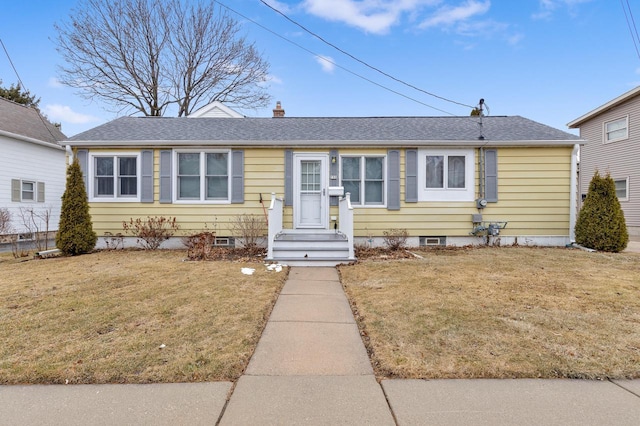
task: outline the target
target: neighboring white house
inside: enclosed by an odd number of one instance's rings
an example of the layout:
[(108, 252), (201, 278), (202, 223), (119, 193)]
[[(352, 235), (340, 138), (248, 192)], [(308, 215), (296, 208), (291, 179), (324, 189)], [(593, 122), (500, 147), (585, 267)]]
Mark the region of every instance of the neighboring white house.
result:
[(0, 242), (6, 242), (9, 235), (17, 235), (19, 239), (31, 239), (36, 237), (38, 233), (57, 230), (60, 216), (61, 200), (65, 187), (66, 173), (66, 150), (57, 142), (66, 139), (65, 135), (55, 126), (42, 117), (36, 109), (19, 104), (0, 98), (0, 156), (1, 160), (0, 173), (0, 212), (10, 214), (10, 222), (0, 237)]

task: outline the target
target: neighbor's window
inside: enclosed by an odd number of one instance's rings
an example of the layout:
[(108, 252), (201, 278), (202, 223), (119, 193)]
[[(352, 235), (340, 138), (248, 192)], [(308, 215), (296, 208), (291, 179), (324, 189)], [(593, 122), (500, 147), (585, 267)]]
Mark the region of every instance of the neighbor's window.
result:
[(626, 179), (618, 179), (614, 180), (616, 192), (616, 195), (620, 201), (628, 201), (628, 192), (629, 188), (628, 181), (629, 183), (628, 178), (624, 178)]
[(623, 140), (628, 138), (628, 116), (622, 118), (607, 122), (604, 125), (604, 131), (605, 135), (604, 141), (605, 143)]
[(230, 157), (228, 152), (177, 152), (177, 200), (183, 200), (206, 201), (227, 201), (229, 198), (229, 163)]
[(21, 184), (21, 197), (22, 201), (35, 201), (35, 197), (36, 183), (32, 181), (22, 181)]
[(426, 155), (426, 178), (425, 187), (432, 189), (465, 189), (466, 181), (465, 175), (466, 171), (466, 157), (463, 155)]
[(345, 156), (341, 158), (342, 164), (342, 184), (345, 193), (349, 192), (351, 197), (351, 202), (356, 205), (383, 206), (385, 202), (384, 196), (385, 180), (385, 156)]
[(136, 198), (138, 194), (138, 157), (127, 155), (113, 155), (105, 156), (102, 155), (98, 156), (94, 156), (94, 179), (93, 196), (96, 198), (110, 198), (114, 199), (123, 198)]

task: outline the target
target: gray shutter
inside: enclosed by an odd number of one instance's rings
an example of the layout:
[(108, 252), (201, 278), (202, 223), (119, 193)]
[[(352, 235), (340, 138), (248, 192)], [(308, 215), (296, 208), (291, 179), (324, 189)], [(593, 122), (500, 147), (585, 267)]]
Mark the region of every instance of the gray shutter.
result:
[(152, 150), (143, 150), (141, 154), (141, 202), (146, 203), (153, 203), (154, 199), (153, 165), (154, 154)]
[(418, 201), (418, 151), (415, 149), (407, 149), (405, 152), (405, 202), (411, 202), (413, 203)]
[(172, 203), (172, 151), (168, 150), (160, 151), (160, 167), (159, 196), (159, 203)]
[(232, 179), (231, 182), (231, 203), (244, 203), (244, 150), (233, 150), (231, 153), (231, 175)]
[(485, 151), (485, 199), (489, 202), (498, 202), (498, 192), (497, 149), (489, 149)]
[(21, 200), (21, 181), (18, 179), (12, 179), (11, 182), (11, 201), (14, 202), (20, 202)]
[(88, 195), (89, 191), (88, 178), (89, 180), (88, 171), (88, 150), (76, 150), (76, 157), (78, 161), (83, 177), (83, 181), (85, 186), (85, 190)]
[(387, 210), (400, 210), (400, 150), (389, 150), (387, 157)]
[(43, 182), (37, 182), (37, 202), (45, 202), (45, 183)]
[(293, 206), (293, 150), (285, 150), (285, 183), (284, 206)]
[[(339, 171), (339, 154), (338, 150), (330, 150), (330, 186), (339, 186), (339, 181), (338, 177)], [(339, 205), (339, 196), (330, 196), (330, 205), (335, 206)]]

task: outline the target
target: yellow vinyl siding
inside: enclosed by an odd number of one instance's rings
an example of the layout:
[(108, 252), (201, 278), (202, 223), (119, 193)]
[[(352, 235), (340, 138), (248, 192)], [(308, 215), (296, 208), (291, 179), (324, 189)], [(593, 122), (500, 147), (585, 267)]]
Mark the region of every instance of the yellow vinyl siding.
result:
[[(570, 177), (571, 147), (533, 147), (529, 148), (498, 148), (498, 203), (490, 203), (479, 213), (474, 202), (427, 202), (405, 203), (405, 149), (400, 150), (400, 166), (401, 210), (390, 211), (383, 207), (354, 207), (354, 232), (357, 237), (381, 237), (385, 231), (398, 228), (406, 229), (411, 237), (426, 236), (468, 236), (472, 229), (471, 214), (482, 213), (484, 220), (503, 220), (509, 222), (501, 234), (507, 236), (529, 235), (534, 236), (564, 236), (569, 234)], [(240, 204), (159, 204), (159, 149), (154, 149), (154, 203), (140, 203), (94, 202), (90, 204), (95, 231), (101, 236), (106, 232), (117, 233), (122, 231), (122, 222), (132, 218), (152, 216), (176, 216), (181, 227), (180, 235), (189, 235), (205, 229), (216, 230), (221, 237), (230, 235), (229, 222), (240, 214), (252, 214), (264, 217), (264, 210), (268, 209), (272, 191), (279, 197), (284, 197), (284, 148), (246, 148), (244, 152), (244, 176), (245, 202)], [(339, 149), (339, 155), (387, 155), (388, 149), (345, 149)], [(284, 207), (284, 228), (292, 228), (292, 207)], [(479, 151), (476, 149), (475, 192), (479, 191)], [(329, 149), (295, 149), (294, 152), (316, 152), (329, 153)], [(330, 208), (330, 215), (338, 217), (338, 207)], [(142, 149), (120, 150), (118, 152), (140, 152)], [(259, 202), (261, 193), (265, 209)]]
[[(498, 203), (488, 203), (488, 207), (479, 212), (475, 206), (475, 202), (426, 202), (404, 203), (405, 173), (405, 151), (401, 155), (401, 208), (398, 212), (379, 208), (356, 208), (354, 216), (354, 232), (357, 237), (382, 236), (384, 231), (397, 228), (406, 229), (411, 237), (424, 236), (468, 236), (472, 228), (471, 214), (482, 213), (484, 220), (502, 220), (510, 222), (501, 233), (506, 236), (529, 235), (569, 235), (570, 177), (571, 147), (537, 148), (498, 148)], [(478, 182), (479, 170), (478, 165), (479, 153), (476, 149), (476, 195), (479, 190)]]

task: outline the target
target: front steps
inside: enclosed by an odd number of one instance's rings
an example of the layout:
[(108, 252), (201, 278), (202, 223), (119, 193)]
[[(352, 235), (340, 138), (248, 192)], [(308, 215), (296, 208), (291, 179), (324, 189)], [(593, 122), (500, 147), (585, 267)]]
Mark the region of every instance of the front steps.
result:
[(319, 230), (315, 231), (305, 230), (284, 230), (277, 234), (272, 242), (272, 258), (266, 258), (267, 261), (276, 262), (292, 266), (334, 266), (355, 261), (355, 257), (349, 258), (350, 243), (344, 234), (334, 230)]

